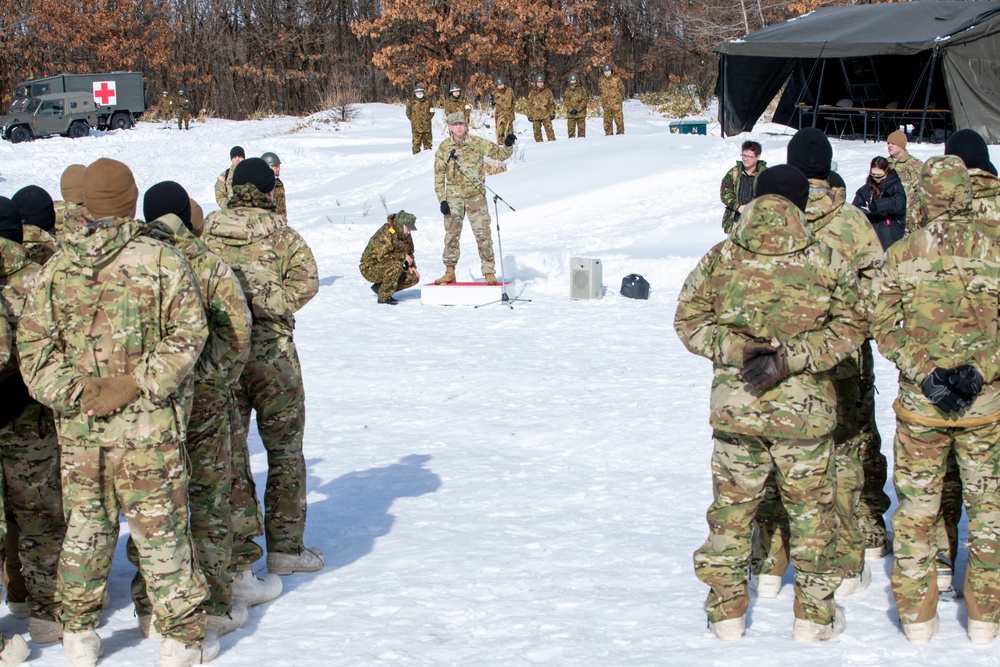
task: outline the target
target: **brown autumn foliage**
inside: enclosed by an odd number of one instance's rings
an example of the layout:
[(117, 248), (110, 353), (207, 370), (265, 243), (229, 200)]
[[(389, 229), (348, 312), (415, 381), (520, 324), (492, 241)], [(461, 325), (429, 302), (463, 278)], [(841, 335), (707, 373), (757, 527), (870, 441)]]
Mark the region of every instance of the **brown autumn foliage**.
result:
[(486, 91), (493, 76), (505, 75), (520, 93), (532, 74), (543, 73), (558, 91), (570, 71), (580, 73), (583, 83), (596, 92), (597, 67), (613, 61), (631, 93), (662, 90), (674, 82), (697, 85), (700, 97), (710, 96), (717, 71), (712, 46), (825, 5), (856, 3), (863, 0), (480, 0), (252, 0), (93, 0), (71, 3), (64, 0), (6, 0), (0, 3), (0, 99), (8, 103), (15, 84), (30, 77), (63, 72), (142, 70), (155, 100), (160, 90), (186, 89), (194, 107), (222, 117), (244, 118), (261, 113), (303, 114), (356, 102), (399, 100), (419, 81), (439, 90), (456, 81), (472, 96)]

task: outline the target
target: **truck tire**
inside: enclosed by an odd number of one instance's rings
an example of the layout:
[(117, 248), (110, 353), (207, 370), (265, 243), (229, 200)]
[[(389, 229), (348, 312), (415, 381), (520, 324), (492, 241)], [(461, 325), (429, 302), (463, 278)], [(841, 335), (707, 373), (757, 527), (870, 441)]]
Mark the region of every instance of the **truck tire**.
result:
[(32, 138), (29, 130), (22, 126), (18, 126), (10, 131), (9, 136), (11, 143), (18, 143), (28, 141)]
[(88, 136), (90, 128), (86, 121), (76, 121), (71, 124), (68, 132), (68, 136), (75, 139)]
[(130, 129), (133, 125), (131, 117), (128, 113), (120, 113), (115, 113), (110, 122), (110, 128), (120, 130)]

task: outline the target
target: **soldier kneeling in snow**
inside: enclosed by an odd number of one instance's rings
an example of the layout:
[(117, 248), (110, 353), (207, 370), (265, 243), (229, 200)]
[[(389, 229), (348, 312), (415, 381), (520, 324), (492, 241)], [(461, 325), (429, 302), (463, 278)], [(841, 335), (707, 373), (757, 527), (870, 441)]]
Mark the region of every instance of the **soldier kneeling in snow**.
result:
[(371, 238), (362, 256), (359, 268), (363, 277), (373, 283), (372, 288), (378, 295), (378, 303), (393, 305), (399, 303), (392, 294), (417, 284), (420, 278), (414, 258), (414, 247), (411, 231), (416, 229), (416, 217), (402, 210), (397, 213), (389, 215), (386, 222)]

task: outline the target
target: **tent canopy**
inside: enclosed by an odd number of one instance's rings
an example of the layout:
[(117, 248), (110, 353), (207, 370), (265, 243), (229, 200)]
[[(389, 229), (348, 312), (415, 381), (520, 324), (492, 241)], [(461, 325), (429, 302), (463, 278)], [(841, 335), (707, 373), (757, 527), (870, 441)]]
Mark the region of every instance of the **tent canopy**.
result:
[(909, 2), (824, 8), (737, 39), (720, 43), (713, 50), (721, 55), (717, 91), (720, 101), (720, 121), (726, 135), (750, 130), (784, 85), (785, 89), (773, 120), (795, 127), (805, 122), (800, 116), (805, 106), (834, 104), (845, 99), (854, 101), (852, 106), (949, 109), (951, 115), (931, 114), (930, 120), (951, 129), (972, 128), (992, 143), (1000, 143), (1000, 2)]

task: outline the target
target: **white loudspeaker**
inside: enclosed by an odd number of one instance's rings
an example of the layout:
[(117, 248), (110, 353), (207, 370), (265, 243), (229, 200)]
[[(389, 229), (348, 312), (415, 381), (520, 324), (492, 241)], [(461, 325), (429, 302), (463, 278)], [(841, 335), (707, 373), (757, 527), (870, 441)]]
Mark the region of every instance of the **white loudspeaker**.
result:
[(571, 258), (571, 299), (599, 299), (603, 298), (602, 279), (602, 264), (600, 259), (582, 258)]

